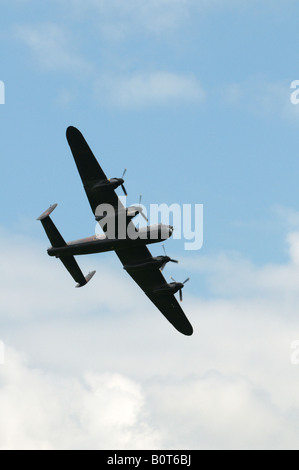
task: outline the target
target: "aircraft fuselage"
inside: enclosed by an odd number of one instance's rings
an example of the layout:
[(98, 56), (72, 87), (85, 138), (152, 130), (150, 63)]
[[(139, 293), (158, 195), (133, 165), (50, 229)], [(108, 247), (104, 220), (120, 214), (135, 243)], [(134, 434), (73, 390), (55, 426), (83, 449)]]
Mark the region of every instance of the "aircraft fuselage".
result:
[(108, 238), (103, 235), (95, 235), (91, 237), (69, 242), (64, 246), (58, 247), (52, 247), (47, 250), (49, 256), (54, 256), (58, 257), (65, 256), (72, 256), (90, 254), (112, 251), (119, 249), (128, 247), (141, 246), (160, 242), (166, 240), (172, 235), (173, 227), (168, 225), (160, 224), (158, 225), (153, 225), (139, 229), (136, 233), (136, 238)]

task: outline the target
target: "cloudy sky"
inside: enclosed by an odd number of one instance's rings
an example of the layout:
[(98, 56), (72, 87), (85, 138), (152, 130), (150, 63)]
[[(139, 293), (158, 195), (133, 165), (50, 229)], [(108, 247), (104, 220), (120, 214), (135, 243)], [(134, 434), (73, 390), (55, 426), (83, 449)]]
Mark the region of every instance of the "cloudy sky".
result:
[[(299, 78), (297, 54), (299, 5), (295, 0), (126, 0), (49, 0), (45, 5), (35, 0), (1, 0), (0, 79), (5, 84), (5, 104), (0, 104), (1, 194), (0, 249), (1, 254), (0, 313), (1, 317), (0, 342), (5, 349), (5, 363), (0, 365), (0, 449), (298, 449), (299, 419), (299, 320), (299, 200), (298, 193), (299, 157), (299, 105), (291, 104), (291, 83)], [(181, 336), (152, 305), (124, 271), (113, 253), (78, 258), (82, 271), (97, 269), (95, 277), (84, 289), (74, 289), (74, 282), (60, 263), (46, 255), (48, 240), (36, 218), (52, 203), (60, 203), (52, 217), (67, 241), (94, 234), (95, 224), (64, 134), (69, 124), (80, 128), (108, 176), (120, 176), (127, 166), (128, 205), (137, 202), (140, 192), (147, 207), (150, 203), (204, 204), (204, 244), (200, 251), (184, 251), (184, 240), (170, 240), (165, 244), (169, 255), (180, 260), (180, 264), (165, 267), (165, 275), (181, 280), (191, 277), (184, 290), (184, 309), (194, 328), (193, 337)], [(150, 249), (154, 255), (162, 254), (160, 245)]]

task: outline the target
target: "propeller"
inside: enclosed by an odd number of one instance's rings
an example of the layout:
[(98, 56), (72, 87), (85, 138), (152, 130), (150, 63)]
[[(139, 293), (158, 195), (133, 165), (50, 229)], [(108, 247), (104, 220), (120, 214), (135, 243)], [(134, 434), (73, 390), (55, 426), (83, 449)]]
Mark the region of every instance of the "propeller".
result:
[[(148, 221), (148, 219), (144, 214), (142, 210), (142, 208), (139, 213), (146, 221), (147, 223)], [(139, 201), (139, 206), (141, 206), (142, 194), (140, 194)]]
[[(125, 195), (126, 197), (127, 195), (127, 194), (124, 184), (121, 185), (123, 191)], [(121, 180), (122, 179), (124, 179), (125, 174), (127, 170), (126, 167), (123, 172)]]
[[(166, 255), (167, 259), (168, 257), (170, 262), (179, 263), (179, 261), (174, 259), (169, 258), (166, 253), (166, 250), (164, 244), (162, 246), (164, 251), (165, 257)], [(165, 266), (166, 266), (167, 262), (164, 262), (160, 269), (161, 269), (162, 272)]]
[[(179, 295), (181, 303), (183, 299), (182, 291), (182, 287), (183, 289), (185, 283), (187, 283), (190, 279), (190, 277), (188, 277), (182, 284), (182, 286), (179, 290)], [(175, 282), (176, 282), (174, 278), (172, 276), (171, 279)]]

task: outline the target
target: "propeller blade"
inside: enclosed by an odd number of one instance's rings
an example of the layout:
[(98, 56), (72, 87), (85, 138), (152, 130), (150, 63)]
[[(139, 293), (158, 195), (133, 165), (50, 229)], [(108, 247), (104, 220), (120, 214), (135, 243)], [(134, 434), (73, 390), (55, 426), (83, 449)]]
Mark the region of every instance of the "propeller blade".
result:
[[(164, 252), (165, 256), (167, 256), (166, 250), (164, 244), (162, 245)], [(178, 260), (170, 259), (169, 261), (177, 263), (179, 263), (179, 261)]]
[[(138, 211), (141, 216), (146, 220), (147, 223), (148, 221), (148, 219), (143, 212), (141, 207), (137, 208), (139, 209)], [(140, 194), (139, 199), (139, 206), (141, 206), (142, 194)]]
[(190, 277), (189, 277), (182, 283), (184, 284), (190, 280)]
[(122, 175), (122, 179), (123, 179), (126, 173), (127, 169), (125, 168)]
[(182, 289), (179, 290), (180, 301), (182, 302), (183, 298)]
[(123, 191), (125, 195), (126, 197), (127, 195), (127, 193), (125, 188), (123, 184), (121, 186)]
[(140, 211), (140, 215), (148, 222), (148, 218), (144, 215), (143, 211)]
[(175, 282), (176, 282), (174, 278), (172, 276), (171, 279)]

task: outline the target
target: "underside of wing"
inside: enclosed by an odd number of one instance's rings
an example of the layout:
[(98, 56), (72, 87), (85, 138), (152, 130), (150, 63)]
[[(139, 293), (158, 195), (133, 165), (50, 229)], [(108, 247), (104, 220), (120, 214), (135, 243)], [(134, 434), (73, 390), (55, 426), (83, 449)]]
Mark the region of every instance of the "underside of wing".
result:
[(119, 206), (120, 202), (114, 190), (110, 186), (104, 187), (98, 184), (101, 182), (108, 181), (106, 176), (90, 148), (82, 134), (77, 128), (71, 126), (67, 128), (66, 136), (70, 147), (79, 173), (88, 199), (94, 215), (98, 206), (102, 204), (108, 204), (116, 208)]
[[(193, 331), (192, 326), (186, 316), (176, 298), (172, 293), (155, 293), (154, 291), (167, 283), (159, 268), (150, 268), (149, 269), (145, 269), (130, 271), (129, 269), (127, 272), (134, 280), (159, 310), (178, 331), (186, 335), (192, 335)], [(135, 248), (127, 248), (115, 251), (123, 265), (135, 264), (146, 260), (153, 257), (146, 246), (142, 246)]]
[(159, 310), (176, 329), (183, 334), (190, 337), (193, 333), (193, 328), (182, 309), (179, 303), (173, 294), (158, 294), (147, 292), (145, 293), (149, 298)]

